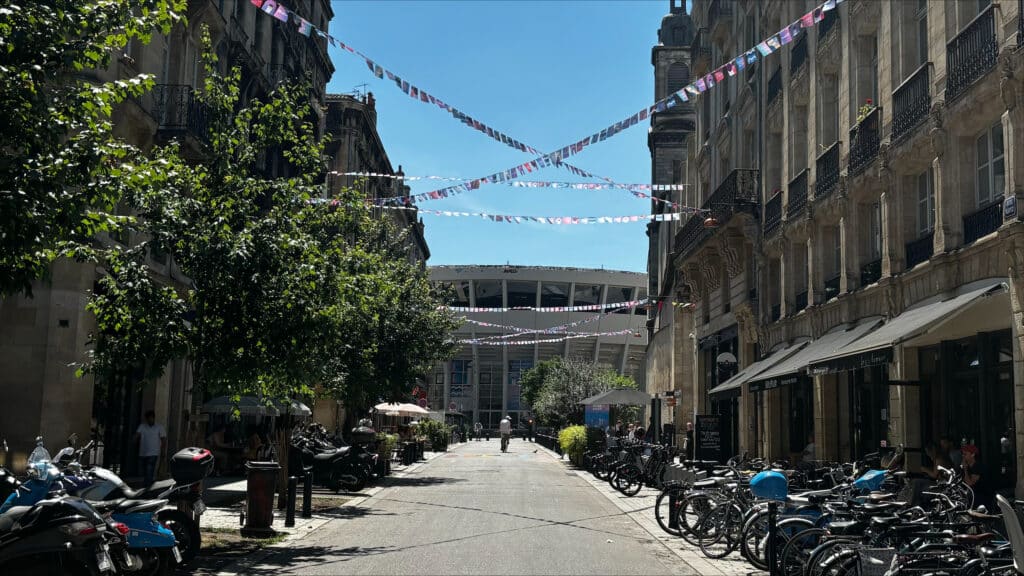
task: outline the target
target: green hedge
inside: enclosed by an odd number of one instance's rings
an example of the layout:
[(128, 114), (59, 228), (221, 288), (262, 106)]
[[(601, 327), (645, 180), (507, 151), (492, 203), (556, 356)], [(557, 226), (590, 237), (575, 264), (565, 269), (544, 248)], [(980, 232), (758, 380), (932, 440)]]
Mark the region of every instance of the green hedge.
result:
[(563, 453), (569, 456), (570, 461), (575, 465), (579, 466), (582, 465), (583, 455), (587, 447), (587, 436), (586, 427), (579, 425), (564, 428), (560, 431), (558, 437), (560, 446)]
[(451, 435), (451, 427), (439, 421), (428, 419), (420, 421), (416, 429), (416, 434), (427, 437), (430, 442), (433, 451), (446, 451)]

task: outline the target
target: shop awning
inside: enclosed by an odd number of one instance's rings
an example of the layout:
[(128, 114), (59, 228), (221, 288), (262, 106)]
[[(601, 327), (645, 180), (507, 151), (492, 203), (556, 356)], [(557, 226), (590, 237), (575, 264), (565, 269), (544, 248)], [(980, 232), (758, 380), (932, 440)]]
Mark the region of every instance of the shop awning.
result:
[(708, 392), (709, 395), (722, 396), (732, 396), (739, 395), (744, 384), (753, 379), (763, 372), (789, 357), (805, 346), (807, 341), (787, 346), (777, 350), (761, 360), (751, 364), (728, 380), (720, 384)]
[(808, 366), (833, 355), (839, 350), (847, 346), (869, 333), (883, 323), (882, 317), (875, 316), (863, 320), (852, 326), (842, 326), (835, 328), (817, 339), (812, 341), (801, 350), (770, 368), (765, 370), (750, 381), (751, 391), (757, 391), (761, 389), (768, 389), (794, 382), (805, 370)]
[(941, 327), (970, 309), (986, 297), (1006, 290), (1004, 280), (989, 280), (972, 284), (963, 288), (958, 295), (946, 299), (932, 298), (912, 307), (862, 338), (855, 340), (831, 354), (812, 363), (808, 370), (813, 374), (824, 374), (888, 363), (892, 360), (893, 347)]

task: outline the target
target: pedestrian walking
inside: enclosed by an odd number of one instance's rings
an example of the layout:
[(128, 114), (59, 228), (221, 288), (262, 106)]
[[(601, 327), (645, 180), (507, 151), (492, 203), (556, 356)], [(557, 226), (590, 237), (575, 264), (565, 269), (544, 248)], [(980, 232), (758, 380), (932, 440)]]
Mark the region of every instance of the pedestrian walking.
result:
[(166, 433), (163, 426), (155, 422), (155, 413), (152, 409), (145, 412), (145, 421), (138, 426), (135, 437), (138, 447), (140, 470), (143, 475), (143, 486), (148, 487), (153, 483), (158, 463), (166, 449)]
[(691, 460), (695, 460), (694, 451), (695, 446), (694, 443), (694, 431), (692, 422), (686, 422), (686, 427), (683, 451), (686, 459)]
[(506, 453), (508, 446), (512, 429), (511, 420), (510, 416), (506, 415), (499, 423), (499, 430), (501, 438), (501, 451)]
[(477, 421), (474, 426), (474, 432), (476, 441), (480, 441), (482, 436), (483, 428), (481, 422)]

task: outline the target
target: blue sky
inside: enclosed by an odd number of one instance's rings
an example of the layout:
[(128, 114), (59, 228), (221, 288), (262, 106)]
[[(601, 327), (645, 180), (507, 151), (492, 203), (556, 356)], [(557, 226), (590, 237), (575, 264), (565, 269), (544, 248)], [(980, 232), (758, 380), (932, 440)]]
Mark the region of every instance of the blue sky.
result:
[[(653, 104), (653, 71), (649, 58), (662, 17), (668, 12), (668, 0), (544, 1), (333, 1), (335, 13), (329, 32), (395, 73), (468, 114), (545, 153), (576, 141)], [(644, 223), (561, 226), (534, 224), (502, 224), (475, 219), (423, 215), (432, 264), (503, 264), (572, 266), (645, 271), (648, 246)], [(442, 175), (471, 179), (511, 167), (532, 158), (467, 127), (436, 107), (409, 98), (388, 81), (375, 79), (361, 59), (331, 47), (335, 71), (327, 90), (347, 94), (363, 84), (376, 96), (379, 132), (394, 167), (401, 165), (407, 175)], [(516, 188), (496, 183), (456, 197), (422, 203), (424, 208), (541, 216), (588, 216), (648, 214), (650, 203), (620, 190), (588, 191)], [(647, 124), (643, 122), (602, 143), (589, 147), (570, 161), (581, 168), (623, 182), (650, 182)], [(548, 168), (523, 180), (580, 180), (565, 170)], [(438, 184), (413, 182), (413, 194), (436, 189)]]

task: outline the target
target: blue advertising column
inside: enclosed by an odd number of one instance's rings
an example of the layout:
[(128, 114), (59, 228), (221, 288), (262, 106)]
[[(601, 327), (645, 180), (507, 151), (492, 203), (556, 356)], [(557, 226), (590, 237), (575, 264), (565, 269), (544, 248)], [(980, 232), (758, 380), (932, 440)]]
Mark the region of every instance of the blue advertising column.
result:
[(585, 408), (585, 426), (592, 428), (597, 428), (603, 430), (609, 426), (609, 405), (587, 405)]

